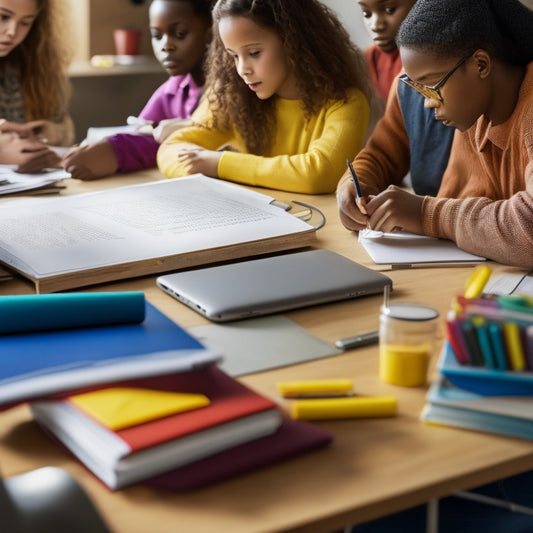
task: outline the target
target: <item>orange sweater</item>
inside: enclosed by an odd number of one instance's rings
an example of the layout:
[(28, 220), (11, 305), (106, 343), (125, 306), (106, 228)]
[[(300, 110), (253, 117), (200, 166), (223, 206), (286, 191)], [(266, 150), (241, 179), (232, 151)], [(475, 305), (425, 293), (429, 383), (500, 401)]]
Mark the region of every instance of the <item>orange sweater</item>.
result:
[(456, 131), (449, 161), (437, 198), (425, 197), (422, 208), (423, 229), (425, 234), (436, 237), (451, 239), (466, 251), (481, 255), (501, 263), (527, 268), (533, 268), (533, 61), (528, 66), (520, 89), (518, 101), (510, 118), (502, 124), (493, 127), (483, 116), (466, 132)]

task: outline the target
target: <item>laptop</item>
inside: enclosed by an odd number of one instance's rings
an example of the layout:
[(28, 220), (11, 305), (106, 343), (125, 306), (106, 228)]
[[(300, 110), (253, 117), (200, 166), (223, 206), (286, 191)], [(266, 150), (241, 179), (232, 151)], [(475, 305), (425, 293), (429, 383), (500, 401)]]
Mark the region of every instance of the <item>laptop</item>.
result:
[(283, 312), (298, 308), (381, 293), (386, 285), (392, 287), (392, 279), (329, 250), (317, 249), (262, 258), (163, 275), (155, 280), (159, 288), (213, 322), (224, 322)]

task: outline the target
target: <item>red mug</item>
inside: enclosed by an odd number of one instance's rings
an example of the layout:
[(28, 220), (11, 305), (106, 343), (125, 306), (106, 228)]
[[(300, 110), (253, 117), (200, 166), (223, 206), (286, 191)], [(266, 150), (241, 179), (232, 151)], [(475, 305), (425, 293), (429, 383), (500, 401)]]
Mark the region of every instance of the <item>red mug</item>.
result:
[(137, 55), (140, 35), (140, 30), (127, 28), (118, 28), (113, 31), (113, 35), (116, 54), (119, 55)]

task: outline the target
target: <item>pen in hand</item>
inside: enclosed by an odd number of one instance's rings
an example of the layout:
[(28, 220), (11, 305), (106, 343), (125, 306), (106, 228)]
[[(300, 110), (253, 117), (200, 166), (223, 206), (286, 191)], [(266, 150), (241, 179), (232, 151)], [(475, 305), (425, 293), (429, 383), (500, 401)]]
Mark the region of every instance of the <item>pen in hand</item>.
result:
[(367, 214), (366, 210), (362, 202), (362, 195), (360, 185), (356, 174), (352, 164), (347, 157), (346, 162), (350, 171), (355, 188), (356, 194), (356, 203), (360, 210), (363, 214)]

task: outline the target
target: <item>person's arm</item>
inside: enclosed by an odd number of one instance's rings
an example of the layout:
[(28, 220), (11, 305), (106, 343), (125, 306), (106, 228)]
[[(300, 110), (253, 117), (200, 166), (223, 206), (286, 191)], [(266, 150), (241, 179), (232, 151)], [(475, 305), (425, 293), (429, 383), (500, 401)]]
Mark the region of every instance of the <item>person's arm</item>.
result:
[(422, 205), (423, 232), (430, 236), (450, 239), (457, 243), (459, 247), (469, 252), (480, 255), (501, 263), (529, 269), (533, 267), (533, 160), (529, 161), (525, 171), (526, 188), (507, 199), (495, 201), (481, 197), (454, 199), (426, 197)]
[(229, 141), (232, 136), (232, 132), (215, 129), (212, 125), (212, 115), (209, 109), (208, 103), (205, 97), (191, 116), (191, 121), (192, 125), (178, 129), (168, 136), (160, 146), (157, 155), (157, 163), (160, 171), (167, 177), (172, 178), (190, 175), (188, 162), (179, 159), (179, 154), (192, 149), (201, 150), (215, 151)]
[(72, 144), (74, 137), (74, 128), (73, 123), (69, 115), (65, 115), (60, 122), (56, 122), (48, 120), (37, 120), (21, 123), (10, 122), (4, 120), (0, 121), (0, 133), (12, 133), (17, 135), (22, 139), (29, 139), (43, 142), (52, 146), (68, 146)]
[(9, 140), (5, 139), (10, 136), (3, 134), (4, 139), (0, 144), (0, 164), (17, 165), (17, 172), (24, 173), (38, 173), (43, 171), (44, 169), (59, 166), (60, 158), (58, 154), (45, 144), (34, 139), (19, 138), (15, 133)]
[[(353, 165), (361, 186), (363, 196), (376, 195), (391, 185), (400, 185), (408, 172), (410, 163), (410, 154), (409, 141), (397, 93), (397, 78), (391, 87), (384, 116), (377, 124), (365, 147), (359, 153), (353, 161)], [(337, 197), (339, 208), (339, 215), (344, 226), (348, 229), (357, 231), (366, 227), (367, 219), (359, 210), (355, 204), (355, 190), (350, 173), (346, 170), (340, 180), (337, 189)]]
[(347, 102), (335, 102), (325, 111), (325, 124), (320, 136), (311, 141), (306, 151), (302, 153), (265, 157), (228, 151), (223, 153), (218, 166), (219, 177), (253, 186), (259, 186), (309, 194), (331, 193), (335, 190), (339, 177), (344, 170), (346, 158), (353, 158), (362, 145), (369, 117), (369, 108), (366, 99), (360, 91), (351, 91)]

